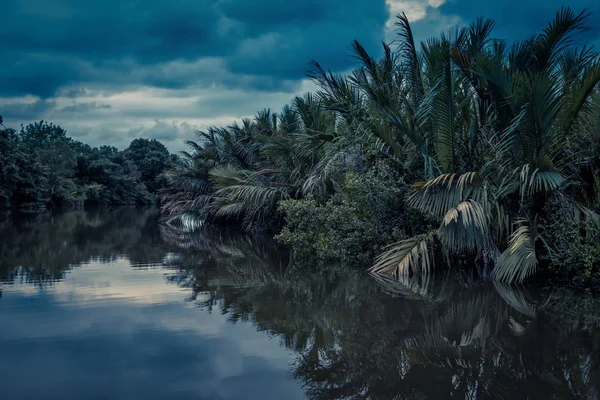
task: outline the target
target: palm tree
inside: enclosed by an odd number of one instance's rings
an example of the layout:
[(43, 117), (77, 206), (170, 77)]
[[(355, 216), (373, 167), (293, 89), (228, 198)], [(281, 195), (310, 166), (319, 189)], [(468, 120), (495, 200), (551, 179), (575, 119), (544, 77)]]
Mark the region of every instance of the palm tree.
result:
[(278, 201), (306, 196), (325, 196), (330, 178), (327, 167), (332, 158), (327, 156), (328, 145), (338, 137), (335, 115), (311, 95), (295, 98), (291, 107), (285, 107), (280, 114), (273, 114), (268, 110), (258, 113), (253, 120), (245, 119), (240, 126), (236, 124), (227, 128), (212, 128), (205, 132), (198, 132), (199, 142), (187, 142), (193, 152), (183, 154), (183, 164), (166, 174), (171, 187), (164, 192), (165, 203), (163, 210), (173, 223), (181, 223), (186, 220), (202, 221), (227, 220), (241, 221), (243, 227), (249, 230), (259, 230), (274, 217)]
[[(472, 252), (487, 266), (490, 261), (495, 263), (494, 276), (503, 282), (521, 281), (536, 270), (539, 246), (551, 253), (551, 246), (545, 242), (539, 221), (546, 201), (553, 194), (565, 195), (572, 202), (573, 218), (580, 211), (589, 218), (598, 217), (577, 200), (583, 200), (576, 189), (579, 171), (589, 158), (581, 155), (573, 142), (592, 105), (592, 95), (600, 80), (600, 59), (587, 48), (572, 50), (572, 37), (583, 28), (588, 16), (587, 12), (576, 14), (566, 7), (558, 12), (553, 22), (540, 34), (522, 43), (516, 43), (509, 52), (503, 43), (489, 39), (493, 22), (479, 21), (451, 35), (422, 44), (420, 72), (426, 88), (420, 108), (424, 107), (421, 138), (434, 144), (430, 147), (413, 141), (413, 145), (432, 158), (441, 173), (426, 182), (417, 184), (407, 203), (421, 211), (441, 218), (441, 226), (429, 234), (405, 240), (393, 246), (380, 256), (371, 272), (397, 275), (430, 271), (434, 261), (432, 245), (439, 242), (446, 255)], [(400, 17), (401, 37), (411, 39), (405, 19)], [(400, 48), (415, 48), (410, 43)], [(385, 103), (380, 109), (390, 110)], [(392, 120), (397, 117), (387, 110)]]

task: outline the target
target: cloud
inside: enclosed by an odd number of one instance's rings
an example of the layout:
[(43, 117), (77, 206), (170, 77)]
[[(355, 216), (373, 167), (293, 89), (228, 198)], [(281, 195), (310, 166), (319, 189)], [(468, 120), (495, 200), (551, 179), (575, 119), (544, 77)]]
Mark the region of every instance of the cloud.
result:
[[(226, 73), (275, 77), (271, 84), (284, 79), (298, 80), (303, 79), (309, 60), (320, 57), (336, 69), (347, 67), (350, 61), (346, 51), (351, 40), (360, 39), (370, 48), (381, 39), (388, 13), (383, 0), (370, 2), (351, 0), (282, 2), (278, 0), (262, 0), (250, 2), (243, 0), (175, 0), (168, 2), (150, 0), (143, 3), (111, 0), (83, 4), (76, 0), (62, 0), (51, 8), (45, 0), (9, 0), (3, 7), (3, 23), (0, 27), (0, 38), (5, 45), (0, 61), (11, 66), (1, 75), (17, 77), (0, 86), (0, 95), (34, 94), (44, 98), (52, 97), (62, 86), (100, 82), (118, 87), (124, 81), (131, 85), (153, 84), (160, 87), (181, 88), (200, 83), (209, 84), (217, 79), (215, 66)], [(192, 69), (199, 64), (208, 68), (208, 73), (179, 74), (177, 70)], [(237, 85), (237, 80), (226, 80), (217, 83)], [(257, 83), (262, 86), (264, 82), (259, 79)]]
[(194, 133), (201, 129), (199, 126), (191, 124), (187, 122), (180, 122), (176, 121), (172, 122), (167, 122), (159, 120), (155, 120), (153, 126), (140, 126), (129, 129), (127, 133), (127, 138), (130, 141), (136, 138), (150, 138), (159, 140), (173, 149), (183, 149), (186, 140), (194, 139)]
[(102, 109), (110, 109), (113, 107), (109, 104), (98, 104), (94, 101), (90, 102), (79, 103), (61, 108), (58, 112), (63, 113), (83, 113), (95, 110)]
[(82, 97), (88, 95), (89, 93), (86, 89), (82, 88), (76, 88), (66, 89), (66, 88), (57, 93), (58, 97), (73, 98)]
[[(282, 91), (231, 89), (215, 85), (202, 89), (192, 88), (175, 90), (146, 87), (119, 93), (107, 93), (89, 90), (64, 90), (64, 95), (50, 100), (41, 100), (34, 97), (15, 98), (5, 104), (0, 103), (0, 115), (4, 116), (6, 126), (18, 126), (22, 120), (29, 122), (38, 119), (44, 119), (58, 124), (67, 129), (69, 135), (75, 139), (94, 146), (109, 144), (120, 149), (127, 147), (132, 139), (143, 137), (158, 139), (173, 151), (186, 149), (185, 140), (194, 138), (194, 132), (215, 125), (229, 125), (246, 117), (252, 116), (262, 108), (269, 108), (278, 112), (283, 105), (290, 102), (294, 95), (316, 90), (314, 83), (306, 80), (294, 84), (292, 92)], [(82, 94), (77, 99), (70, 96), (73, 92)]]
[[(0, 96), (19, 96), (33, 94), (45, 99), (51, 97), (59, 87), (79, 81), (83, 77), (82, 70), (82, 64), (77, 60), (61, 55), (33, 54), (25, 54), (10, 50), (1, 52), (0, 59), (3, 67), (0, 73)], [(5, 44), (13, 39), (7, 34), (0, 33), (0, 41)]]
[[(562, 4), (556, 0), (525, 2), (510, 1), (478, 2), (463, 0), (254, 0), (170, 0), (82, 2), (77, 0), (5, 0), (2, 6), (3, 22), (0, 26), (0, 43), (4, 44), (0, 57), (0, 113), (9, 127), (44, 118), (62, 126), (77, 138), (98, 146), (102, 139), (125, 147), (133, 132), (164, 136), (171, 149), (181, 149), (180, 137), (189, 130), (184, 124), (202, 129), (215, 123), (228, 125), (265, 107), (277, 111), (294, 96), (312, 88), (304, 77), (312, 59), (327, 68), (340, 73), (358, 65), (351, 55), (350, 41), (357, 39), (376, 57), (381, 51), (381, 41), (393, 41), (395, 15), (405, 11), (412, 24), (415, 38), (420, 41), (456, 25), (467, 24), (479, 16), (497, 20), (496, 36), (511, 39), (526, 37), (545, 28)], [(575, 0), (572, 6), (576, 11), (589, 6), (594, 15), (588, 24), (595, 29), (580, 38), (600, 46), (600, 5), (586, 0)]]
[(0, 102), (0, 115), (6, 118), (7, 121), (14, 120), (23, 120), (28, 121), (36, 119), (44, 115), (54, 108), (56, 105), (55, 101), (49, 100), (38, 99), (32, 102), (16, 102), (1, 104)]
[[(3, 378), (2, 391), (5, 398), (87, 398), (92, 395), (98, 398), (163, 398), (196, 399), (234, 398), (241, 393), (251, 393), (258, 398), (305, 398), (300, 383), (289, 378), (289, 366), (294, 356), (249, 323), (230, 324), (228, 315), (188, 306), (182, 302), (187, 294), (175, 285), (165, 282), (164, 274), (173, 272), (160, 268), (148, 268), (136, 272), (126, 260), (119, 258), (109, 266), (94, 262), (74, 270), (61, 282), (57, 282), (48, 290), (33, 290), (26, 284), (7, 285), (0, 302), (0, 308), (3, 317), (0, 374)], [(23, 377), (35, 377), (35, 384), (23, 385)]]
[[(523, 39), (539, 32), (548, 26), (556, 14), (566, 3), (559, 0), (549, 0), (530, 2), (526, 2), (514, 0), (506, 1), (483, 1), (475, 2), (468, 0), (450, 0), (438, 8), (442, 15), (453, 15), (468, 23), (480, 17), (493, 19), (497, 24), (494, 32), (499, 37), (510, 40)], [(577, 13), (587, 8), (593, 14), (587, 25), (593, 29), (581, 38), (585, 40), (597, 40), (600, 35), (600, 3), (587, 0), (574, 0), (567, 3)]]

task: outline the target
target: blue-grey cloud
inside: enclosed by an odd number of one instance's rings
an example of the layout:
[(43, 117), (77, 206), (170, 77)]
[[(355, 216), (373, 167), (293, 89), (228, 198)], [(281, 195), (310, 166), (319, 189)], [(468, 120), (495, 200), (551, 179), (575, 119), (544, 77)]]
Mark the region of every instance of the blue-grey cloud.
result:
[[(348, 42), (358, 38), (371, 47), (383, 37), (383, 28), (388, 16), (384, 1), (340, 0), (325, 2), (313, 0), (301, 2), (226, 0), (121, 1), (87, 2), (64, 0), (50, 4), (44, 0), (8, 0), (3, 6), (3, 23), (0, 27), (0, 39), (4, 47), (0, 61), (10, 67), (2, 71), (2, 80), (8, 82), (0, 86), (0, 95), (34, 94), (43, 97), (50, 97), (62, 86), (79, 82), (102, 81), (107, 85), (125, 75), (131, 84), (154, 84), (161, 87), (182, 88), (212, 78), (200, 73), (186, 78), (161, 76), (147, 71), (153, 67), (159, 69), (172, 62), (189, 63), (204, 58), (219, 58), (225, 61), (224, 67), (236, 74), (273, 76), (297, 80), (303, 78), (310, 58), (321, 57), (336, 69), (346, 67), (350, 60), (347, 56)], [(263, 39), (276, 36), (275, 42)]]
[(41, 115), (43, 115), (56, 107), (56, 103), (51, 100), (44, 100), (40, 99), (30, 103), (17, 102), (4, 104), (0, 104), (0, 115), (9, 116), (13, 119), (18, 119), (26, 121), (36, 119)]
[[(0, 347), (0, 374), (3, 378), (0, 390), (6, 399), (44, 398), (48, 399), (81, 398), (214, 399), (227, 399), (240, 398), (240, 392), (257, 399), (304, 398), (300, 383), (290, 379), (286, 365), (275, 365), (271, 360), (250, 354), (270, 354), (279, 347), (277, 343), (262, 339), (251, 324), (228, 325), (225, 315), (209, 314), (205, 311), (183, 306), (177, 302), (144, 305), (130, 304), (124, 298), (116, 308), (111, 301), (99, 302), (66, 303), (58, 299), (51, 293), (39, 293), (30, 297), (11, 292), (0, 299), (0, 308), (3, 318), (2, 343)], [(193, 330), (194, 324), (189, 321), (196, 321), (197, 326), (219, 330), (219, 335), (207, 335)], [(171, 328), (172, 323), (178, 324), (181, 328)], [(29, 384), (23, 384), (23, 379), (30, 379)], [(56, 316), (60, 316), (61, 323), (56, 323)], [(21, 313), (25, 306), (29, 313)]]
[(98, 104), (94, 101), (91, 102), (77, 103), (73, 105), (64, 107), (58, 110), (58, 112), (65, 113), (83, 113), (99, 109), (110, 109), (112, 108), (110, 104)]
[(86, 89), (82, 88), (69, 88), (71, 89), (66, 89), (61, 91), (57, 93), (60, 97), (71, 98), (76, 98), (85, 96), (90, 94)]
[[(390, 13), (385, 0), (254, 0), (172, 0), (167, 2), (156, 0), (107, 0), (100, 2), (69, 0), (5, 0), (2, 4), (0, 31), (0, 113), (9, 127), (44, 118), (61, 125), (78, 139), (97, 145), (106, 140), (120, 147), (134, 134), (157, 134), (175, 144), (187, 130), (181, 128), (183, 122), (202, 127), (219, 121), (253, 115), (259, 108), (270, 107), (276, 110), (307, 86), (301, 86), (311, 60), (317, 60), (325, 67), (337, 71), (345, 71), (357, 65), (351, 55), (350, 42), (356, 38), (374, 55), (380, 54), (380, 41), (392, 38), (386, 26)], [(524, 38), (543, 29), (562, 5), (558, 0), (476, 2), (463, 0), (386, 0), (393, 3), (394, 13), (403, 10), (416, 17), (413, 26), (417, 39), (424, 39), (458, 24), (466, 24), (480, 16), (497, 20), (494, 36), (509, 39)], [(588, 24), (592, 29), (580, 38), (600, 46), (600, 2), (574, 0), (569, 4), (577, 11), (589, 6), (593, 15)], [(196, 102), (147, 104), (139, 90), (145, 87), (165, 89), (149, 96), (199, 98)], [(123, 92), (138, 96), (124, 105), (108, 97)], [(28, 94), (36, 95), (38, 99), (23, 101), (5, 97), (21, 97)], [(153, 128), (155, 119), (166, 125), (161, 132)]]
[(556, 13), (561, 7), (569, 5), (577, 14), (587, 8), (592, 14), (587, 25), (592, 29), (580, 37), (584, 40), (591, 41), (597, 40), (600, 34), (600, 2), (587, 0), (573, 0), (566, 3), (560, 0), (520, 1), (515, 0), (503, 1), (489, 1), (449, 0), (438, 9), (442, 15), (454, 15), (458, 16), (467, 23), (479, 17), (490, 18), (497, 22), (495, 33), (498, 37), (511, 40), (527, 38), (534, 34), (541, 32), (553, 19)]

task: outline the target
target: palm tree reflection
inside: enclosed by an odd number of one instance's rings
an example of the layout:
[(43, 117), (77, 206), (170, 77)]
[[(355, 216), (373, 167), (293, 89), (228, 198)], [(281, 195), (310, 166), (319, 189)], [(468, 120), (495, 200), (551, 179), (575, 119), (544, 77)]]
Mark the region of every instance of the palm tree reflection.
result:
[(280, 337), (283, 344), (297, 354), (293, 369), (294, 376), (304, 382), (308, 396), (315, 399), (360, 398), (437, 399), (456, 398), (479, 399), (528, 398), (598, 398), (600, 339), (599, 320), (594, 314), (596, 304), (590, 297), (583, 301), (567, 291), (547, 290), (531, 290), (521, 287), (456, 280), (449, 277), (394, 280), (352, 272), (321, 274), (295, 272), (287, 256), (272, 242), (249, 237), (204, 231), (200, 234), (182, 234), (164, 229), (163, 237), (184, 247), (200, 249), (193, 265), (186, 263), (169, 280), (191, 290), (190, 299), (202, 306), (229, 314), (231, 321), (252, 321), (258, 329)]

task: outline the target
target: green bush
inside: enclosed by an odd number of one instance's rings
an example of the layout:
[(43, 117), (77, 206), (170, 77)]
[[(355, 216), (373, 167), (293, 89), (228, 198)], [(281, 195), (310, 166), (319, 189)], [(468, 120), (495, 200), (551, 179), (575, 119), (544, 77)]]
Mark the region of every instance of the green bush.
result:
[(566, 218), (575, 213), (573, 205), (565, 200), (561, 195), (554, 195), (546, 204), (544, 209), (545, 219), (543, 227), (542, 236), (547, 243), (552, 243), (551, 253), (546, 255), (543, 260), (547, 262), (549, 271), (561, 277), (572, 277), (582, 283), (600, 280), (600, 233), (590, 220), (583, 224), (578, 222), (576, 218)]
[(279, 209), (285, 215), (285, 226), (277, 238), (293, 248), (295, 259), (318, 264), (337, 262), (354, 265), (365, 265), (371, 262), (374, 256), (385, 245), (403, 238), (408, 234), (421, 231), (425, 221), (421, 215), (412, 211), (408, 214), (404, 214), (404, 199), (409, 188), (386, 163), (378, 162), (375, 167), (364, 173), (347, 173), (341, 187), (325, 204), (319, 204), (315, 199), (289, 200), (280, 202)]

